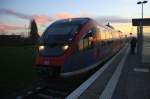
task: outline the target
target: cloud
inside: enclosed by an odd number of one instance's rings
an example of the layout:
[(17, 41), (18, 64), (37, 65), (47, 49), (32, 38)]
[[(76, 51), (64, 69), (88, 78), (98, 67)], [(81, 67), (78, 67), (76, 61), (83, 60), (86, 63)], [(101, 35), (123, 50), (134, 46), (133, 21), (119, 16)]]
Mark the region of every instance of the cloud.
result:
[[(75, 15), (76, 14), (72, 14), (67, 12), (60, 12), (56, 14), (52, 17), (50, 17), (46, 15), (28, 15), (23, 13), (17, 12), (13, 10), (9, 9), (4, 9), (0, 8), (0, 14), (7, 14), (15, 16), (19, 18), (31, 20), (31, 19), (35, 19), (38, 24), (45, 24), (53, 21), (57, 19), (73, 18), (78, 17), (88, 17), (93, 16), (89, 14), (84, 12), (81, 12)], [(96, 21), (104, 23), (102, 22), (109, 22), (107, 21), (114, 23), (128, 23), (132, 21), (129, 19), (119, 17), (115, 16), (101, 16), (99, 17), (93, 18), (97, 20)]]
[(117, 16), (103, 16), (99, 17), (93, 18), (100, 23), (108, 23), (106, 22), (115, 23), (131, 23), (131, 19), (119, 17)]
[(66, 12), (59, 12), (61, 13), (57, 13), (55, 16), (60, 19), (71, 18), (78, 17), (74, 15)]
[[(71, 18), (80, 17), (90, 17), (94, 19), (99, 23), (105, 24), (109, 22), (112, 23), (131, 23), (131, 19), (124, 18), (116, 16), (103, 16), (95, 17), (87, 12), (82, 11), (78, 13), (74, 14), (66, 12), (61, 12), (57, 13), (50, 17), (46, 15), (30, 15), (23, 13), (18, 12), (14, 10), (8, 9), (4, 9), (0, 8), (0, 14), (5, 14), (14, 16), (18, 18), (29, 20), (35, 19), (35, 20), (40, 27), (38, 28), (40, 28), (39, 31), (41, 28), (41, 26), (47, 27), (47, 25), (45, 24), (51, 23), (56, 20), (59, 19)], [(22, 27), (9, 24), (0, 24), (0, 31), (13, 30), (22, 28)]]
[(4, 32), (9, 30), (13, 30), (24, 29), (24, 27), (20, 26), (18, 26), (10, 24), (0, 24), (0, 32)]
[(11, 15), (24, 19), (32, 19), (32, 16), (27, 15), (22, 13), (19, 13), (13, 10), (7, 9), (2, 9), (1, 7), (0, 12), (2, 14), (7, 14)]
[(85, 12), (80, 12), (76, 14), (74, 14), (66, 12), (60, 12), (56, 14), (53, 16), (59, 19), (73, 18), (82, 17), (91, 17), (91, 15)]
[(17, 12), (13, 10), (7, 9), (2, 9), (1, 7), (0, 12), (0, 14), (6, 14), (15, 16), (19, 18), (26, 19), (28, 20), (35, 19), (35, 21), (39, 24), (45, 24), (50, 22), (54, 19), (50, 17), (45, 15), (29, 15), (22, 13)]
[(92, 15), (87, 12), (81, 11), (78, 13), (79, 18), (80, 17), (92, 17)]
[(33, 19), (35, 19), (35, 21), (39, 24), (45, 24), (50, 22), (53, 21), (53, 18), (49, 17), (45, 15), (35, 15), (34, 14)]
[(119, 17), (117, 16), (106, 16), (94, 17), (94, 16), (89, 14), (86, 12), (81, 12), (77, 14), (73, 14), (66, 12), (59, 12), (61, 13), (57, 13), (55, 16), (59, 19), (71, 18), (80, 17), (90, 17), (96, 20), (97, 22), (102, 23), (108, 23), (106, 22), (115, 23), (131, 23), (131, 19)]

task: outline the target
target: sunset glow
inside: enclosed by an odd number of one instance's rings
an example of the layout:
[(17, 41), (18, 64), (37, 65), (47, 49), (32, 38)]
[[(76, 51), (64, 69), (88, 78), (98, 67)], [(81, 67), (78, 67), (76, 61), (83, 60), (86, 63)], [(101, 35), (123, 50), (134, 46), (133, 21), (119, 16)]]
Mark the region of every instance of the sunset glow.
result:
[[(94, 19), (98, 22), (102, 24), (106, 24), (109, 22), (118, 30), (120, 30), (125, 33), (128, 34), (131, 32), (136, 33), (136, 28), (132, 27), (131, 20), (133, 18), (137, 18), (141, 17), (141, 6), (137, 5), (136, 1), (130, 0), (117, 0), (113, 1), (113, 0), (108, 1), (92, 0), (94, 1), (88, 0), (77, 0), (73, 1), (67, 0), (54, 0), (56, 1), (46, 0), (42, 1), (42, 0), (37, 1), (33, 0), (1, 0), (0, 3), (0, 34), (4, 34), (4, 33), (8, 34), (15, 33), (15, 34), (22, 33), (26, 34), (28, 31), (30, 20), (33, 19), (37, 22), (39, 34), (41, 35), (48, 25), (55, 21), (55, 20), (68, 18), (83, 17), (89, 17)], [(150, 9), (150, 3), (144, 5), (144, 17), (150, 17), (150, 14), (148, 9)]]

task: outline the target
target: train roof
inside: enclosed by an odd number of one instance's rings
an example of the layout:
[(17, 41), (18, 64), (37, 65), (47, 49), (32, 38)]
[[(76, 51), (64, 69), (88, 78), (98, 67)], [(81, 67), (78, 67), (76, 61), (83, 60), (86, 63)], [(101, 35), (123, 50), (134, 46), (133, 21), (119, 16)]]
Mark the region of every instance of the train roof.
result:
[(56, 21), (53, 23), (52, 24), (50, 27), (53, 27), (54, 25), (54, 27), (58, 25), (81, 25), (85, 24), (91, 20), (97, 23), (97, 25), (104, 28), (112, 31), (118, 31), (116, 30), (115, 29), (114, 27), (109, 24), (111, 23), (109, 23), (106, 25), (104, 25), (100, 23), (98, 23), (94, 20), (90, 18), (86, 17), (81, 17), (83, 18), (73, 18), (63, 19)]
[(69, 19), (65, 19), (59, 20), (57, 21), (52, 24), (53, 26), (56, 25), (65, 24), (63, 25), (67, 24), (66, 25), (68, 24), (77, 25), (82, 25), (86, 23), (90, 20), (92, 19), (89, 18), (67, 18)]

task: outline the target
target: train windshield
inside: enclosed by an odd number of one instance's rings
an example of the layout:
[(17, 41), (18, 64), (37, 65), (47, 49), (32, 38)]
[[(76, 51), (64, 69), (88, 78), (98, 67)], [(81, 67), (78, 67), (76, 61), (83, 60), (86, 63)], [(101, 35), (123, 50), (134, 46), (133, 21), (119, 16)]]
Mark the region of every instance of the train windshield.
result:
[(42, 37), (42, 38), (43, 43), (54, 44), (52, 43), (57, 43), (61, 44), (59, 43), (64, 43), (72, 41), (73, 38), (78, 31), (79, 30), (79, 26), (77, 25), (63, 24), (59, 24), (55, 25), (55, 24), (51, 26), (47, 28), (47, 29), (44, 33)]
[(61, 55), (69, 48), (70, 44), (72, 41), (76, 33), (78, 33), (79, 27), (78, 25), (61, 24), (60, 24), (54, 24), (49, 27), (47, 29), (44, 33), (40, 40), (41, 45), (44, 45), (44, 50), (41, 50), (39, 53), (44, 56), (55, 56), (59, 55), (57, 56)]
[(75, 37), (81, 28), (81, 26), (85, 24), (87, 21), (88, 23), (89, 18), (76, 18), (74, 19), (68, 19), (60, 20), (55, 22), (50, 26), (49, 26), (43, 34), (41, 38), (40, 37), (40, 42), (38, 42), (42, 45), (40, 46), (39, 47), (39, 54), (45, 56), (56, 56), (63, 55), (63, 53), (69, 49), (72, 42)]

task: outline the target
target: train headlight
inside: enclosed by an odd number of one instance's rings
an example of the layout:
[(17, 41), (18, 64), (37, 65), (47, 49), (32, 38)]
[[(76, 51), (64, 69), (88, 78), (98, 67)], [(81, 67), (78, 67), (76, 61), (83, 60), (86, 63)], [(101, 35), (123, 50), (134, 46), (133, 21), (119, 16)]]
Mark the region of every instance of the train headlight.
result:
[(62, 48), (64, 51), (68, 49), (69, 47), (69, 45), (64, 45)]
[(41, 51), (45, 49), (45, 46), (41, 45), (40, 47), (39, 45), (39, 51)]

